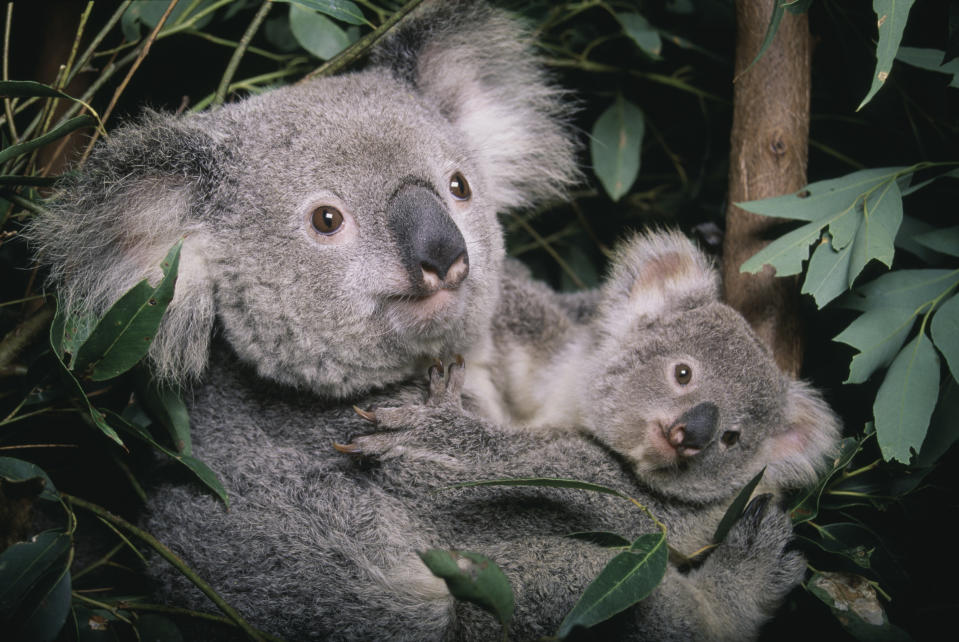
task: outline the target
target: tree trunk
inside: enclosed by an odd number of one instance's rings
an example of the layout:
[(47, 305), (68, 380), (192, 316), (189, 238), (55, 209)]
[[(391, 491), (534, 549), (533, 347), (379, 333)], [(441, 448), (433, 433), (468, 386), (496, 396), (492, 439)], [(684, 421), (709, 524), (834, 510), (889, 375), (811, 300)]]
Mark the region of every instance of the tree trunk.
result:
[(775, 1), (737, 0), (736, 7), (738, 29), (735, 67), (734, 106), (730, 159), (729, 196), (723, 252), (723, 285), (725, 301), (742, 313), (773, 352), (780, 368), (797, 375), (801, 365), (802, 347), (798, 309), (799, 297), (796, 278), (776, 278), (770, 266), (756, 275), (739, 273), (740, 265), (767, 244), (781, 220), (755, 215), (736, 207), (733, 203), (776, 196), (796, 191), (806, 184), (810, 88), (810, 40), (806, 15), (794, 15), (786, 10), (776, 36), (759, 61), (744, 72), (760, 49)]

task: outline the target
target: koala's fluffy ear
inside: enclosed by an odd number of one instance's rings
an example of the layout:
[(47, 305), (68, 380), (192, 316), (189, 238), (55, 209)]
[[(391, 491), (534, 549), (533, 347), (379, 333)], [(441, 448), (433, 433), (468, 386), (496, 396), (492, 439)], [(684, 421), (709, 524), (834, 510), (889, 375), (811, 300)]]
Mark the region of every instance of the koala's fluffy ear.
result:
[(830, 459), (836, 456), (841, 432), (840, 420), (816, 391), (803, 382), (788, 379), (783, 432), (772, 436), (764, 444), (763, 461), (768, 462), (763, 482), (778, 489), (804, 487), (812, 484), (830, 464)]
[(659, 231), (634, 236), (619, 245), (612, 261), (612, 271), (603, 290), (601, 308), (603, 317), (612, 321), (617, 319), (626, 324), (642, 318), (652, 320), (676, 311), (697, 307), (719, 299), (719, 278), (709, 259), (687, 238), (677, 231)]
[(477, 155), (488, 181), (487, 189), (499, 209), (528, 205), (544, 198), (562, 196), (565, 188), (580, 177), (574, 159), (576, 149), (567, 124), (570, 102), (561, 91), (551, 85), (530, 49), (531, 39), (515, 18), (484, 3), (466, 0), (444, 0), (424, 3), (423, 7), (373, 52), (373, 63), (390, 68), (395, 76), (411, 84), (441, 111), (464, 134), (464, 149)]
[(200, 219), (204, 196), (210, 193), (217, 167), (217, 145), (209, 135), (168, 116), (149, 113), (139, 123), (119, 128), (106, 143), (101, 143), (79, 173), (65, 176), (48, 206), (48, 212), (35, 218), (24, 230), (24, 235), (37, 249), (38, 262), (49, 267), (49, 278), (70, 313), (100, 315), (134, 284), (147, 277), (154, 285), (162, 276), (160, 262), (176, 241), (184, 237), (174, 297), (149, 351), (158, 377), (171, 382), (197, 375), (205, 368), (214, 314), (213, 291), (205, 260), (208, 238)]

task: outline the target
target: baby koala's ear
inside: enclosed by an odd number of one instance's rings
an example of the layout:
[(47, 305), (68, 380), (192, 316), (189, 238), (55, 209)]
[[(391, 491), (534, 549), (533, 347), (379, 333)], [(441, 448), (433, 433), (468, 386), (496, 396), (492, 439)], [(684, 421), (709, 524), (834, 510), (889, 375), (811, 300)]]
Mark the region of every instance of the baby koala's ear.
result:
[(719, 277), (710, 260), (687, 238), (677, 231), (660, 231), (634, 236), (620, 245), (613, 259), (611, 273), (603, 290), (603, 310), (609, 316), (634, 320), (638, 318), (653, 320), (684, 309), (692, 309), (719, 299)]

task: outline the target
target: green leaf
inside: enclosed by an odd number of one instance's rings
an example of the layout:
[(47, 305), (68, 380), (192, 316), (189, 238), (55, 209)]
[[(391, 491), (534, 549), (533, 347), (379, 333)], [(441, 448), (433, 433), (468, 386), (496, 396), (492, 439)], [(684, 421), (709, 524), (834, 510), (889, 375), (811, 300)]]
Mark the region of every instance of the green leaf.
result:
[(894, 59), (898, 50), (907, 21), (909, 12), (915, 0), (873, 0), (873, 9), (878, 19), (878, 42), (876, 52), (877, 61), (873, 79), (869, 92), (857, 108), (859, 110), (868, 103), (884, 84), (891, 70)]
[(370, 25), (359, 7), (354, 3), (348, 0), (271, 0), (275, 2), (288, 2), (299, 5), (308, 9), (320, 12), (346, 23), (356, 25)]
[(765, 473), (765, 466), (761, 471), (750, 480), (740, 491), (727, 510), (716, 529), (712, 539), (712, 544), (718, 544), (724, 541), (730, 529), (741, 516), (753, 492)]
[(852, 253), (852, 245), (848, 245), (839, 250), (834, 249), (828, 238), (824, 238), (816, 247), (809, 262), (805, 278), (800, 293), (812, 295), (819, 309), (848, 290), (848, 276), (850, 272)]
[(569, 533), (567, 537), (589, 542), (602, 547), (613, 548), (624, 547), (628, 547), (632, 544), (628, 539), (615, 533), (603, 531), (586, 531), (584, 532), (577, 532)]
[(906, 168), (881, 168), (858, 171), (842, 177), (813, 183), (793, 194), (736, 204), (747, 211), (762, 215), (811, 222), (775, 240), (741, 265), (741, 271), (756, 273), (767, 263), (781, 276), (801, 273), (803, 261), (809, 256), (809, 245), (821, 239), (821, 230), (828, 225), (830, 235), (828, 247), (822, 242), (817, 249), (802, 291), (814, 295), (820, 307), (848, 288), (869, 261), (875, 258), (889, 265), (894, 253), (893, 242), (902, 219), (901, 193), (896, 179)]
[[(121, 18), (121, 29), (126, 40), (130, 42), (138, 40), (141, 34), (141, 25), (150, 30), (154, 29), (170, 4), (168, 0), (138, 0), (130, 5)], [(181, 0), (172, 10), (164, 25), (164, 29), (175, 25), (181, 18), (192, 3)], [(199, 30), (206, 26), (213, 19), (213, 12), (204, 16), (193, 25), (193, 29)], [(193, 15), (213, 4), (214, 0), (203, 0), (191, 13)]]
[(35, 464), (14, 458), (6, 457), (0, 457), (0, 477), (6, 480), (17, 482), (39, 478), (43, 480), (43, 489), (37, 497), (49, 501), (59, 501), (59, 495), (53, 483), (44, 470)]
[(863, 383), (879, 368), (887, 366), (899, 352), (914, 324), (915, 308), (891, 307), (866, 311), (832, 340), (847, 344), (859, 350), (850, 363), (849, 374), (844, 383)]
[(593, 127), (590, 142), (591, 159), (595, 173), (612, 200), (617, 201), (626, 194), (638, 175), (640, 167), (640, 153), (645, 127), (645, 120), (642, 111), (619, 94), (616, 99), (599, 117)]
[(19, 98), (36, 97), (65, 98), (63, 99), (75, 100), (72, 96), (45, 84), (34, 81), (8, 80), (6, 81), (0, 81), (0, 96), (5, 97), (15, 97)]
[(793, 524), (798, 524), (815, 519), (818, 515), (821, 497), (825, 489), (832, 479), (848, 466), (852, 459), (861, 449), (866, 437), (859, 440), (850, 437), (842, 440), (840, 444), (839, 451), (830, 470), (820, 478), (819, 482), (790, 508), (790, 516)]
[(757, 273), (766, 265), (774, 267), (776, 276), (787, 276), (802, 273), (802, 264), (809, 256), (809, 248), (811, 244), (820, 238), (822, 225), (818, 222), (807, 224), (780, 237), (748, 259), (740, 267), (740, 272)]
[(0, 151), (0, 163), (4, 162), (30, 152), (51, 142), (67, 135), (79, 129), (96, 125), (96, 119), (89, 115), (82, 115), (70, 119), (42, 136), (7, 147)]
[(556, 478), (514, 478), (510, 479), (484, 480), (460, 483), (449, 488), (461, 488), (481, 486), (527, 486), (544, 487), (565, 488), (586, 490), (614, 495), (629, 500), (628, 496), (616, 490), (588, 482)]
[(658, 30), (650, 24), (648, 20), (640, 14), (615, 12), (615, 16), (627, 35), (639, 46), (641, 50), (655, 59), (659, 59), (662, 49), (661, 37)]
[(800, 538), (831, 554), (838, 555), (865, 569), (869, 569), (871, 565), (871, 556), (879, 545), (878, 539), (872, 531), (858, 524), (850, 522), (841, 522), (816, 527), (818, 538), (804, 537)]
[[(861, 170), (836, 178), (812, 183), (792, 194), (753, 201), (735, 203), (738, 207), (759, 215), (808, 221), (823, 221), (830, 222), (839, 215), (846, 214), (853, 210), (860, 196), (903, 174), (907, 167), (887, 167)], [(834, 236), (843, 237), (837, 231), (833, 231)]]
[(809, 591), (828, 606), (841, 624), (855, 639), (871, 642), (909, 640), (909, 636), (905, 632), (890, 624), (875, 589), (867, 579), (855, 574), (827, 572), (817, 572), (811, 577), (806, 586)]
[(494, 615), (504, 627), (508, 625), (514, 612), (514, 595), (509, 582), (502, 570), (491, 560), (483, 555), (466, 551), (451, 551), (432, 549), (418, 554), (424, 563), (434, 575), (443, 579), (454, 597), (477, 605)]
[(959, 59), (954, 59), (944, 65), (945, 52), (937, 49), (906, 47), (900, 47), (896, 55), (897, 59), (910, 65), (931, 71), (951, 75), (950, 87), (959, 88)]
[(156, 614), (148, 613), (143, 613), (138, 615), (136, 622), (136, 628), (140, 641), (182, 642), (184, 639), (182, 634), (174, 622), (170, 619)]
[(940, 253), (955, 257), (959, 257), (959, 226), (935, 230), (913, 237), (916, 242), (928, 248)]
[(131, 368), (146, 355), (164, 314), (173, 297), (182, 243), (182, 238), (169, 251), (161, 265), (164, 276), (156, 287), (150, 286), (147, 280), (141, 281), (120, 298), (105, 314), (77, 352), (71, 366), (75, 371), (86, 372), (92, 368), (90, 378), (97, 382), (115, 377)]
[(878, 442), (884, 459), (890, 461), (894, 459), (908, 464), (913, 451), (919, 451), (926, 434), (930, 417), (934, 409), (939, 389), (939, 359), (931, 343), (924, 333), (920, 334), (902, 349), (891, 365), (879, 390), (873, 407)]
[(959, 438), (959, 384), (953, 379), (945, 385), (940, 395), (940, 399), (930, 421), (930, 426), (919, 454), (913, 461), (913, 465), (919, 467), (929, 467), (930, 471), (936, 463), (950, 448)]
[(575, 627), (590, 627), (606, 620), (639, 602), (653, 591), (665, 575), (668, 557), (665, 533), (643, 535), (636, 539), (629, 551), (620, 552), (606, 565), (599, 575), (586, 589), (583, 595), (561, 624), (556, 636), (562, 638), (570, 634)]
[(301, 46), (309, 52), (322, 60), (328, 60), (334, 57), (352, 43), (346, 32), (324, 15), (305, 8), (297, 4), (290, 4), (289, 22), (292, 33)]
[(750, 68), (758, 62), (774, 39), (784, 14), (784, 6), (777, 1), (773, 3), (773, 8), (764, 38), (756, 55), (754, 58), (739, 75), (745, 74)]
[(36, 601), (26, 621), (19, 629), (14, 638), (26, 642), (46, 642), (57, 638), (70, 612), (71, 604), (72, 579), (69, 571), (65, 569), (56, 584)]
[[(91, 314), (65, 316), (62, 303), (58, 298), (57, 303), (57, 310), (51, 325), (50, 336), (50, 343), (56, 355), (71, 366), (75, 356), (81, 345), (85, 342), (96, 325), (97, 319)], [(65, 360), (69, 355), (69, 361)]]
[(188, 469), (204, 484), (218, 496), (227, 508), (229, 508), (229, 500), (227, 492), (214, 472), (203, 462), (190, 455), (182, 454), (165, 447), (154, 440), (147, 430), (126, 419), (121, 415), (108, 409), (103, 412), (121, 429), (162, 452), (183, 465)]
[(38, 624), (33, 622), (33, 614), (42, 610), (44, 614), (60, 620), (47, 626), (56, 625), (50, 640), (61, 627), (69, 608), (70, 598), (68, 578), (66, 595), (63, 595), (61, 583), (67, 572), (73, 538), (66, 533), (59, 531), (46, 531), (34, 537), (31, 541), (14, 544), (0, 554), (0, 621), (5, 623), (5, 633), (15, 639), (31, 639), (25, 635), (36, 632)]
[(954, 295), (938, 308), (933, 317), (930, 329), (930, 334), (935, 345), (944, 356), (954, 379), (959, 381), (959, 295)]
[(178, 452), (187, 455), (192, 455), (189, 414), (179, 392), (166, 386), (160, 386), (149, 375), (145, 370), (139, 370), (135, 379), (135, 386), (137, 400), (146, 408), (151, 418), (164, 427), (171, 438)]
[(923, 269), (919, 270), (898, 270), (887, 273), (869, 282), (857, 287), (854, 291), (837, 302), (840, 307), (864, 311), (893, 307), (909, 308), (916, 311), (944, 295), (959, 284), (959, 272), (952, 270)]

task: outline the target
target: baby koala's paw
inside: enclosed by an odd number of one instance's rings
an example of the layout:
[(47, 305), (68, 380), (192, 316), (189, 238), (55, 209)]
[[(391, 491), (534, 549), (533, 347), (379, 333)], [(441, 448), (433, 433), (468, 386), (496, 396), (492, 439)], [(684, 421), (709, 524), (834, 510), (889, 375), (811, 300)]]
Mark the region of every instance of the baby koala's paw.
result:
[(787, 514), (772, 503), (772, 495), (766, 494), (754, 498), (747, 507), (742, 516), (730, 531), (727, 538), (716, 552), (721, 551), (726, 563), (738, 568), (739, 577), (749, 578), (748, 583), (754, 589), (757, 606), (763, 609), (774, 609), (790, 591), (801, 582), (805, 572), (805, 562), (801, 554), (788, 548), (793, 535), (792, 525)]
[[(340, 452), (386, 459), (398, 456), (415, 456), (430, 447), (446, 442), (442, 439), (430, 439), (431, 435), (438, 436), (435, 431), (448, 431), (457, 418), (464, 414), (462, 407), (462, 390), (465, 377), (465, 365), (461, 356), (457, 355), (456, 361), (450, 364), (444, 373), (443, 364), (438, 361), (429, 369), (429, 391), (425, 402), (395, 407), (387, 407), (367, 411), (354, 406), (355, 412), (383, 431), (356, 437), (348, 444), (334, 444), (334, 448)], [(431, 456), (438, 455), (434, 451)]]

